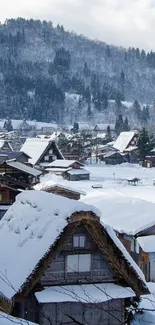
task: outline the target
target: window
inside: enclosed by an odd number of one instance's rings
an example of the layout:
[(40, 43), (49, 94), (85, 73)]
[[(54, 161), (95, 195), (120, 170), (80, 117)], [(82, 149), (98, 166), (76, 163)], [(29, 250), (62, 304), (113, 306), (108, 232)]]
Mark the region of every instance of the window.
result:
[(0, 201), (2, 201), (3, 197), (1, 192), (0, 195)]
[(81, 248), (85, 246), (85, 236), (83, 235), (74, 235), (73, 238), (73, 247), (80, 247)]
[(53, 149), (50, 149), (49, 151), (49, 155), (52, 155), (53, 153)]
[(91, 263), (91, 255), (89, 254), (81, 254), (77, 255), (68, 255), (67, 258), (67, 273), (80, 272), (88, 272), (90, 271)]
[(44, 157), (44, 161), (49, 161), (49, 156), (47, 155), (45, 156)]
[(55, 155), (54, 154), (52, 158), (53, 160), (53, 161), (57, 159), (57, 156)]

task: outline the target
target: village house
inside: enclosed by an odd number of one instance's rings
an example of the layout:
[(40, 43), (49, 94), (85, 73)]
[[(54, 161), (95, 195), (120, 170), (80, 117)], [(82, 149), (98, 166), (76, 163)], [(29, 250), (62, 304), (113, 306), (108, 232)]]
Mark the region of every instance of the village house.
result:
[(151, 155), (153, 156), (146, 156), (144, 162), (143, 163), (143, 167), (150, 168), (155, 167), (155, 155)]
[(126, 298), (129, 304), (129, 299), (144, 294), (149, 294), (149, 290), (145, 282), (144, 275), (123, 246), (112, 229), (100, 222), (100, 211), (93, 207), (78, 201), (72, 200), (40, 191), (26, 191), (17, 196), (16, 201), (3, 218), (0, 228), (0, 271), (3, 276), (0, 277), (0, 307), (6, 312), (40, 324), (49, 325), (49, 321), (54, 325), (79, 323), (93, 325), (116, 325), (125, 323), (125, 310)]
[(14, 151), (6, 152), (0, 151), (0, 158), (4, 158), (4, 160), (8, 160), (15, 159), (15, 160), (20, 162), (23, 163), (27, 164), (29, 159), (31, 158), (30, 156), (21, 151)]
[(76, 181), (85, 180), (89, 180), (90, 176), (90, 172), (83, 168), (84, 166), (85, 165), (76, 160), (58, 159), (47, 165), (47, 171), (49, 171), (49, 172), (57, 175), (61, 175), (66, 179), (70, 181)]
[(139, 136), (138, 131), (127, 131), (125, 132), (121, 132), (114, 144), (113, 147), (115, 149), (121, 153), (128, 155), (128, 161), (131, 163), (136, 163), (139, 161), (138, 148), (138, 142)]
[(11, 151), (13, 151), (13, 149), (11, 145), (7, 140), (3, 139), (1, 139), (0, 142), (0, 151), (7, 153)]
[(41, 173), (40, 171), (30, 167), (15, 160), (10, 160), (2, 161), (1, 159), (0, 168), (0, 219), (2, 218), (8, 209), (15, 201), (16, 196), (22, 191), (26, 189), (31, 189), (32, 185), (36, 184), (39, 180)]
[(64, 159), (64, 158), (55, 141), (53, 140), (48, 139), (32, 138), (27, 138), (20, 151), (24, 152), (26, 154), (31, 157), (29, 160), (29, 162), (33, 165), (37, 165), (48, 166), (50, 162), (52, 162), (57, 159)]
[[(136, 263), (137, 263), (144, 273), (147, 280), (155, 282), (155, 254), (154, 245), (151, 246), (151, 242), (153, 242), (153, 237), (150, 237), (155, 235), (155, 224), (154, 211), (155, 207), (154, 203), (149, 202), (139, 199), (127, 197), (118, 192), (114, 190), (108, 189), (104, 190), (100, 189), (95, 190), (80, 200), (88, 204), (93, 204), (97, 208), (99, 208), (102, 212), (101, 220), (105, 223), (111, 226), (116, 232), (118, 237), (132, 257)], [(148, 249), (148, 246), (149, 241), (150, 239), (150, 245)], [(145, 249), (145, 245), (147, 245)], [(148, 251), (150, 248), (150, 252)]]
[(65, 197), (70, 198), (68, 199), (80, 200), (81, 197), (86, 194), (85, 192), (79, 189), (76, 189), (69, 186), (65, 185), (61, 183), (56, 183), (52, 181), (46, 181), (48, 182), (37, 184), (35, 187), (35, 189), (38, 189), (46, 192), (51, 193)]

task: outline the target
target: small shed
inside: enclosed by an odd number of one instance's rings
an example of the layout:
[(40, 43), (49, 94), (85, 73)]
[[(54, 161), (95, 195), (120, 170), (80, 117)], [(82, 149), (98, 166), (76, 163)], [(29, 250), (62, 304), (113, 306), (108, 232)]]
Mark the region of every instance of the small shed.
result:
[(74, 189), (70, 187), (66, 186), (65, 186), (62, 184), (54, 184), (44, 189), (43, 190), (49, 193), (51, 193), (65, 197), (69, 198), (70, 199), (79, 200), (81, 196), (81, 195), (85, 195), (86, 193), (80, 190)]
[(63, 176), (69, 181), (73, 181), (88, 180), (90, 179), (90, 174), (88, 170), (84, 169), (80, 168), (82, 169), (72, 169), (65, 172)]
[(143, 163), (143, 167), (150, 168), (155, 167), (155, 155), (153, 156), (146, 156), (146, 157)]

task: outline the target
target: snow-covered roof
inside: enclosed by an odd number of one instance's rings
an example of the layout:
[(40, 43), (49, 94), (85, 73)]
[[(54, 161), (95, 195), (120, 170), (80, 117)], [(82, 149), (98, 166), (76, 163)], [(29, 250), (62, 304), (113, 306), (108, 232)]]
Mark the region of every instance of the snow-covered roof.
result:
[[(40, 130), (44, 128), (47, 129), (45, 128), (57, 129), (58, 127), (58, 125), (54, 123), (50, 123), (42, 122), (27, 120), (26, 123), (32, 127), (35, 127), (36, 130)], [(20, 120), (12, 119), (11, 122), (14, 130), (19, 129), (24, 121), (22, 120)]]
[(138, 243), (144, 252), (148, 253), (155, 252), (155, 235), (149, 235), (151, 236), (146, 236), (138, 237), (137, 240)]
[(74, 175), (84, 175), (89, 174), (91, 173), (87, 170), (82, 168), (78, 169), (72, 169), (66, 172), (69, 174)]
[(21, 319), (22, 318), (17, 318), (2, 312), (0, 312), (0, 324), (3, 325), (14, 325), (12, 324), (19, 325), (37, 325), (35, 322), (35, 324), (27, 320)]
[(48, 146), (50, 142), (50, 140), (49, 139), (31, 138), (27, 138), (25, 142), (20, 150), (21, 151), (25, 153), (31, 157), (31, 159), (29, 159), (29, 162), (34, 165), (38, 162), (39, 159), (42, 155)]
[(48, 164), (49, 167), (54, 167), (67, 168), (74, 164), (75, 163), (77, 163), (81, 165), (82, 167), (83, 165), (83, 164), (75, 160), (60, 159), (56, 159), (56, 160)]
[(56, 173), (54, 174), (59, 173), (63, 173), (70, 170), (71, 168), (72, 167), (68, 168), (64, 168), (54, 167), (55, 168), (50, 167), (52, 168), (48, 167), (46, 166), (48, 165), (42, 164), (46, 169), (46, 171), (48, 171), (52, 174)]
[(106, 131), (108, 126), (110, 126), (110, 129), (113, 130), (114, 130), (115, 126), (115, 124), (100, 123), (97, 123), (95, 126), (95, 128), (97, 128), (101, 131)]
[(7, 142), (8, 146), (9, 146), (11, 151), (13, 150), (11, 144), (7, 141), (5, 139), (1, 139), (0, 142), (0, 151), (2, 149), (6, 142)]
[(7, 159), (6, 164), (11, 167), (22, 171), (26, 173), (26, 174), (33, 175), (35, 177), (36, 177), (42, 174), (42, 172), (38, 170), (27, 165), (17, 161), (12, 160), (8, 160)]
[(99, 283), (95, 284), (85, 284), (75, 285), (59, 286), (47, 287), (42, 291), (34, 293), (39, 303), (43, 303), (66, 302), (72, 302), (93, 303), (98, 303), (106, 301), (113, 299), (125, 298), (134, 297), (135, 295), (134, 291), (129, 287), (124, 287), (117, 285), (113, 283)]
[(67, 224), (67, 218), (71, 216), (73, 212), (86, 211), (93, 211), (96, 215), (100, 216), (100, 211), (94, 207), (84, 204), (84, 203), (41, 191), (33, 191), (25, 191), (18, 195), (15, 202), (8, 210), (0, 223), (0, 271), (1, 275), (0, 280), (0, 291), (9, 299), (13, 297), (20, 289), (40, 261), (48, 251), (51, 246), (58, 238)]
[(37, 190), (44, 190), (44, 191), (49, 189), (57, 187), (66, 190), (76, 193), (84, 195), (86, 195), (86, 192), (80, 189), (76, 189), (69, 186), (68, 186), (67, 182), (65, 185), (62, 183), (57, 183), (51, 180), (43, 182), (42, 182), (34, 186), (36, 187), (33, 187)]
[(121, 132), (114, 144), (113, 147), (121, 152), (123, 152), (127, 147), (134, 136), (135, 135), (135, 131), (129, 131), (125, 132)]
[(89, 131), (93, 129), (93, 127), (90, 123), (84, 122), (78, 122), (79, 130), (82, 131), (82, 130), (85, 131)]
[(7, 211), (9, 209), (10, 205), (0, 205), (0, 211)]
[(88, 195), (81, 199), (81, 201), (90, 204), (90, 203), (102, 211), (102, 215), (101, 219), (104, 223), (109, 225), (120, 233), (124, 233), (134, 235), (141, 231), (146, 229), (154, 225), (155, 225), (155, 203), (145, 201), (140, 199), (128, 197), (120, 193), (113, 189), (108, 189), (104, 190), (100, 189), (102, 190), (95, 191), (88, 194)]

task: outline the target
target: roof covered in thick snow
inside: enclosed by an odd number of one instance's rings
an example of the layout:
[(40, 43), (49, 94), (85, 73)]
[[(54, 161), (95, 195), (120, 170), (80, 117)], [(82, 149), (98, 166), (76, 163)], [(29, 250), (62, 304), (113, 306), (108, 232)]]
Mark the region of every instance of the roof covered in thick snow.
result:
[(66, 172), (69, 174), (72, 175), (86, 175), (91, 173), (87, 170), (82, 168), (78, 168), (80, 169), (72, 169)]
[(71, 302), (94, 303), (98, 303), (114, 299), (134, 297), (135, 295), (134, 291), (129, 287), (124, 287), (117, 285), (113, 283), (98, 283), (96, 284), (84, 284), (76, 285), (58, 286), (48, 287), (46, 288), (42, 291), (35, 293), (35, 295), (39, 303), (44, 303), (65, 302)]
[(6, 162), (7, 166), (9, 166), (13, 168), (24, 172), (25, 173), (33, 176), (36, 177), (42, 174), (42, 172), (25, 164), (22, 163), (14, 160), (7, 160)]
[(69, 184), (65, 183), (65, 185), (62, 183), (57, 183), (52, 180), (49, 180), (44, 182), (39, 183), (34, 186), (35, 190), (41, 190), (45, 191), (56, 187), (59, 188), (72, 192), (84, 195), (86, 195), (86, 192), (80, 189), (74, 188), (67, 185)]
[(40, 261), (48, 251), (51, 246), (59, 237), (67, 223), (67, 218), (71, 216), (73, 212), (86, 211), (92, 211), (97, 215), (99, 215), (99, 210), (94, 207), (86, 205), (82, 202), (77, 201), (40, 191), (24, 191), (16, 197), (16, 201), (8, 210), (0, 223), (0, 271), (1, 275), (0, 280), (0, 291), (9, 299), (13, 297), (20, 289)]
[(148, 253), (155, 252), (155, 235), (151, 235), (149, 236), (145, 236), (139, 237), (138, 236), (137, 241), (144, 252)]
[(56, 160), (48, 164), (49, 167), (53, 167), (54, 169), (54, 167), (67, 168), (76, 163), (82, 166), (84, 166), (83, 164), (75, 160), (60, 159), (56, 159)]
[(23, 145), (20, 151), (21, 151), (30, 156), (32, 158), (28, 160), (31, 164), (35, 165), (43, 154), (49, 145), (50, 141), (49, 139), (32, 138), (28, 138)]
[(134, 235), (141, 231), (146, 229), (154, 225), (155, 225), (155, 204), (150, 202), (139, 199), (128, 197), (112, 189), (108, 189), (104, 190), (98, 190), (89, 194), (80, 200), (86, 203), (91, 204), (100, 209), (102, 213), (101, 219), (104, 223), (109, 225), (119, 232)]
[(134, 136), (135, 135), (135, 131), (129, 131), (125, 132), (121, 132), (114, 144), (113, 147), (121, 152), (123, 152), (127, 147)]

